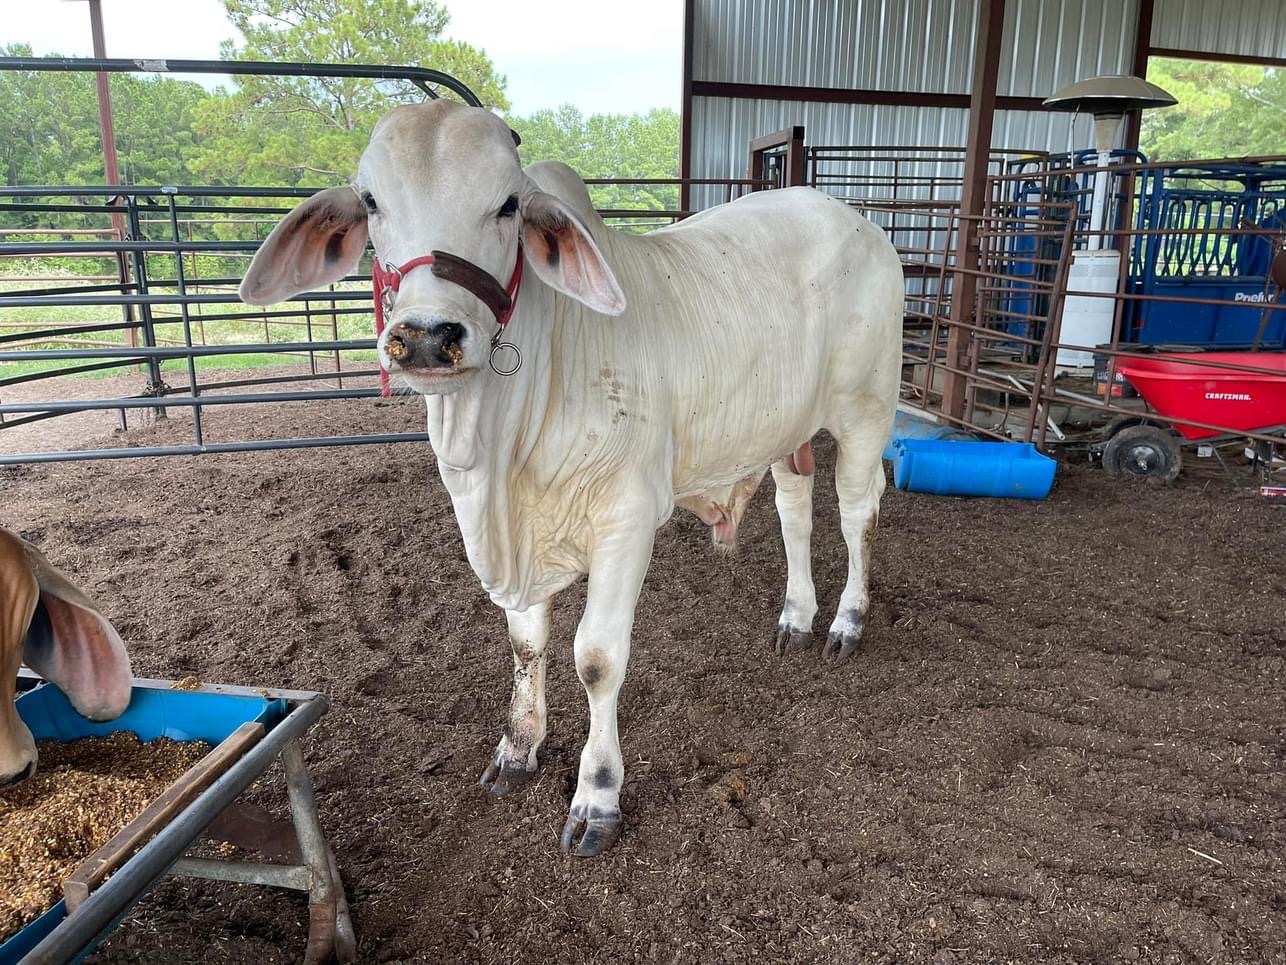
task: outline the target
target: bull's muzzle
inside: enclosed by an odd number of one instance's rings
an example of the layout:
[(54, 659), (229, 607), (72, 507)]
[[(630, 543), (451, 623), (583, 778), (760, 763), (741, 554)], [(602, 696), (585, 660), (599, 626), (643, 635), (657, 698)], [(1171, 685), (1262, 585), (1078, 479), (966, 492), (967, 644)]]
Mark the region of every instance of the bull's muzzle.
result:
[(463, 342), (467, 333), (462, 325), (452, 322), (439, 323), (426, 327), (409, 322), (399, 322), (390, 328), (386, 337), (384, 350), (390, 361), (403, 369), (457, 369), (464, 357)]

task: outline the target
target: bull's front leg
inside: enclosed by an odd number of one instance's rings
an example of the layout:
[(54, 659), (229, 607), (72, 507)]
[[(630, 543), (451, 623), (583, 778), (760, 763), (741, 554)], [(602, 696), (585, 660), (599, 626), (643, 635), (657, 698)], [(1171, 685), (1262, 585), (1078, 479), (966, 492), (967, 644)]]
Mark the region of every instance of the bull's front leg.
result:
[(506, 611), (509, 634), (513, 652), (513, 688), (507, 725), (491, 762), (483, 772), (479, 782), (495, 796), (503, 796), (527, 782), (536, 771), (538, 750), (546, 735), (546, 709), (545, 686), (546, 646), (550, 632), (551, 606), (549, 601), (532, 606), (524, 612)]
[(562, 850), (586, 857), (599, 854), (613, 844), (623, 827), (618, 798), (625, 774), (618, 736), (617, 699), (625, 675), (636, 603), (652, 552), (654, 530), (636, 516), (596, 540), (591, 559), (586, 607), (575, 638), (575, 669), (587, 693), (590, 716), (588, 737), (581, 755), (577, 786), (561, 837)]

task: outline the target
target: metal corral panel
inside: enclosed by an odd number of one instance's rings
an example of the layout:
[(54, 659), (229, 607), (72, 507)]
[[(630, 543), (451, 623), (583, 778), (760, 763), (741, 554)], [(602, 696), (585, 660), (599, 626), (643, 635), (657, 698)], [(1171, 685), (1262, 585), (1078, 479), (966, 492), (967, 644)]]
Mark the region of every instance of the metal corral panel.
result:
[(1156, 0), (1151, 40), (1152, 47), (1171, 49), (1189, 49), (1213, 53), (1278, 58), (1286, 57), (1286, 4), (1278, 0)]
[[(1003, 96), (1030, 96), (1043, 98), (1076, 81), (1099, 74), (1131, 73), (1138, 0), (1011, 0), (1007, 4), (997, 93)], [(971, 60), (972, 50), (963, 55)]]
[(978, 0), (696, 0), (694, 7), (694, 80), (802, 86), (967, 93), (969, 86)]
[[(967, 136), (967, 110), (951, 108), (923, 108), (698, 97), (693, 99), (692, 150), (692, 177), (721, 178), (746, 177), (747, 145), (752, 138), (795, 125), (805, 125), (809, 146), (844, 145), (964, 146)], [(1063, 151), (1091, 146), (1092, 120), (1063, 112), (997, 111), (992, 145), (1000, 148)], [(715, 196), (723, 189), (693, 187), (692, 202), (700, 209), (724, 199)]]

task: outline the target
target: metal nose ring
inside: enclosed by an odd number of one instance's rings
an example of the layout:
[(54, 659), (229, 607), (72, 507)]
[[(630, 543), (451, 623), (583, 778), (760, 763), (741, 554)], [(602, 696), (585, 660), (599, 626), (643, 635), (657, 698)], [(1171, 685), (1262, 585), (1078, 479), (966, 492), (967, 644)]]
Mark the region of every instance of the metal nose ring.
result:
[(513, 342), (500, 341), (501, 332), (497, 332), (492, 341), (489, 359), (489, 366), (497, 374), (503, 376), (510, 376), (514, 374), (521, 368), (523, 359), (521, 352)]

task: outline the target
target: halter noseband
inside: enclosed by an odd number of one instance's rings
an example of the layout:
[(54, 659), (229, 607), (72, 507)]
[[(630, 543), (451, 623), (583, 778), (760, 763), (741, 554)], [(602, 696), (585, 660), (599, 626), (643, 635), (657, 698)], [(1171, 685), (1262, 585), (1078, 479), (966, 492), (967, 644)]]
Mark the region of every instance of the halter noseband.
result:
[[(515, 374), (522, 365), (522, 356), (516, 344), (500, 341), (513, 313), (523, 273), (524, 259), (520, 244), (508, 286), (503, 289), (491, 274), (469, 261), (446, 252), (435, 250), (428, 255), (414, 258), (399, 266), (384, 266), (376, 255), (372, 265), (375, 325), (377, 338), (384, 332), (386, 314), (392, 311), (393, 294), (397, 292), (405, 275), (417, 267), (428, 265), (435, 276), (464, 288), (484, 303), (495, 315), (498, 327), (492, 338), (489, 365), (496, 373), (505, 376)], [(496, 356), (503, 348), (511, 351), (515, 357), (512, 367), (504, 368), (497, 365)], [(381, 362), (380, 371), (382, 397), (390, 396), (388, 373)]]

